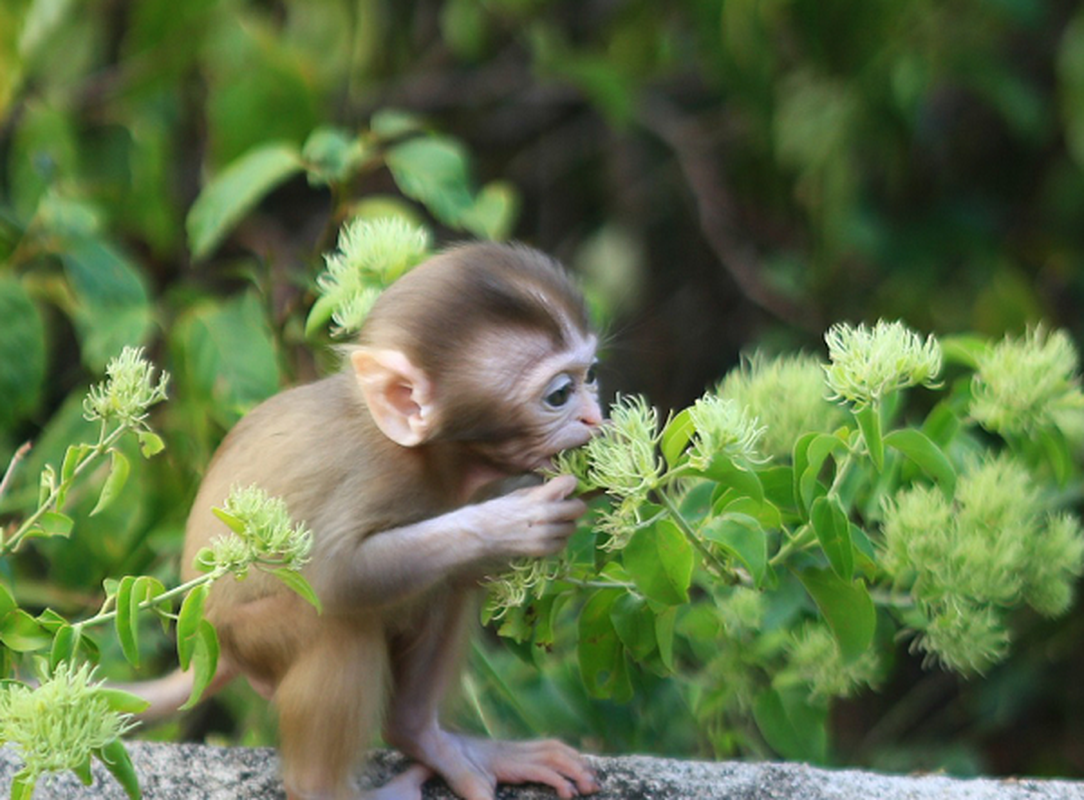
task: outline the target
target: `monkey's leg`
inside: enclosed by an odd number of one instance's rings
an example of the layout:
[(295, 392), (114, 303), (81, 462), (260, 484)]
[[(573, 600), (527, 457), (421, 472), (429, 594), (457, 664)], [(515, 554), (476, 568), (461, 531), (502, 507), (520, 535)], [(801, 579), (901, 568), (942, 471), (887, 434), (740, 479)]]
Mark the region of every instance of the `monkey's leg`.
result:
[(561, 798), (569, 798), (598, 791), (593, 773), (575, 750), (555, 740), (528, 742), (493, 742), (454, 734), (441, 729), (438, 718), (441, 699), (451, 679), (457, 672), (472, 607), (468, 591), (458, 591), (430, 603), (426, 617), (412, 636), (396, 640), (393, 655), (393, 694), (384, 733), (389, 742), (441, 775), (456, 793), (467, 800), (492, 800), (497, 783), (539, 783), (552, 786)]
[[(353, 800), (359, 796), (352, 780), (382, 714), (389, 676), (387, 644), (381, 620), (374, 615), (371, 619), (347, 621), (330, 616), (320, 617), (315, 635), (286, 671), (273, 694), (280, 720), (280, 749), (284, 779), (289, 800)], [(408, 769), (395, 792), (376, 796), (386, 798), (420, 798), (420, 786), (428, 776)]]

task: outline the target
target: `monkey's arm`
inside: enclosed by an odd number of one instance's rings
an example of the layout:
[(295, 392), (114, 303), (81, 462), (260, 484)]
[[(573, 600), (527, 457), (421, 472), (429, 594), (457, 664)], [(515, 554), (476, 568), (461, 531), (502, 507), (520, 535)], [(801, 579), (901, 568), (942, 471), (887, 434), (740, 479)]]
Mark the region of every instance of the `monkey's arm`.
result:
[(475, 505), (469, 505), (418, 523), (372, 534), (357, 543), (344, 537), (330, 547), (326, 557), (319, 558), (314, 576), (326, 607), (345, 610), (396, 605), (451, 579), (477, 577), (520, 556), (539, 557), (557, 552), (564, 546), (586, 508), (581, 500), (567, 497), (575, 489), (575, 479), (564, 475), (538, 487), (522, 490)]

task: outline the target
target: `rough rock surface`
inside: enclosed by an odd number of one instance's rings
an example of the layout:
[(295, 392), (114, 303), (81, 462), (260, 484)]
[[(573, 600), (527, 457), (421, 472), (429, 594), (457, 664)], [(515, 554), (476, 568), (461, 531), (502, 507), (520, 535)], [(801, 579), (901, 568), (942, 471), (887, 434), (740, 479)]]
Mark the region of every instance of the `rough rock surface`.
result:
[[(893, 776), (850, 770), (832, 771), (796, 764), (726, 762), (716, 763), (680, 761), (639, 756), (592, 759), (603, 787), (596, 800), (941, 800), (1084, 800), (1084, 782), (1022, 779), (1002, 780), (987, 779), (963, 780), (940, 776)], [(147, 800), (278, 800), (284, 797), (277, 775), (277, 759), (273, 750), (130, 742), (129, 747)], [(70, 774), (40, 783), (34, 797), (64, 800), (123, 800), (124, 792), (102, 769), (96, 768), (94, 785), (86, 788)], [(380, 784), (405, 765), (402, 758), (393, 753), (377, 752), (362, 782)], [(507, 800), (552, 800), (554, 793), (538, 787), (501, 787), (497, 797)], [(0, 748), (0, 789), (5, 796), (20, 763), (11, 748)], [(452, 800), (453, 796), (437, 781), (424, 787), (427, 800)]]

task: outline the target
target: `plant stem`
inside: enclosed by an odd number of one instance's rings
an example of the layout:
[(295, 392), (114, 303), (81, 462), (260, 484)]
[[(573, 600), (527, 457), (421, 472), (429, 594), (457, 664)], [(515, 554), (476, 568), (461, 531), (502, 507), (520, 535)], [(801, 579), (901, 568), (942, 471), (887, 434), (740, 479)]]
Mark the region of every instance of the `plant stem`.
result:
[(30, 442), (27, 442), (18, 448), (12, 457), (0, 483), (0, 499), (6, 492), (18, 463), (28, 454), (32, 446)]
[(769, 560), (769, 564), (774, 567), (787, 558), (793, 552), (801, 549), (815, 540), (814, 530), (808, 525), (804, 525), (782, 545), (777, 553)]
[[(142, 601), (136, 607), (139, 612), (162, 604), (176, 597), (186, 594), (193, 589), (205, 583), (210, 583), (227, 573), (223, 570), (216, 570), (212, 572), (202, 575), (175, 587), (151, 599)], [(105, 611), (105, 607), (96, 615), (81, 622), (81, 626), (92, 626), (111, 621), (116, 617), (118, 611), (109, 604), (111, 610)]]
[(670, 517), (682, 532), (690, 543), (700, 554), (708, 570), (717, 577), (730, 583), (738, 582), (736, 577), (723, 561), (710, 550), (698, 536), (681, 513), (671, 497), (664, 490), (658, 489), (656, 494)]
[(110, 449), (130, 428), (126, 425), (122, 425), (107, 435), (103, 423), (99, 440), (73, 470), (71, 476), (54, 487), (35, 512), (22, 523), (9, 540), (0, 546), (0, 552), (15, 552), (38, 522), (48, 511), (53, 510), (59, 497), (63, 495), (74, 482), (76, 478), (86, 471), (89, 465)]

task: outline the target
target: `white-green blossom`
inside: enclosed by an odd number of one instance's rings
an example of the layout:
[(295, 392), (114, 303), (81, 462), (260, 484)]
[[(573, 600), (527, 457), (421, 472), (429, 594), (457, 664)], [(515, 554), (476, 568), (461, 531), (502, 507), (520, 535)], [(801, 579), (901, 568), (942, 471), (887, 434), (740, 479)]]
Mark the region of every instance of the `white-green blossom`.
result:
[(129, 427), (141, 427), (148, 414), (148, 407), (165, 399), (169, 375), (163, 371), (154, 381), (154, 366), (144, 358), (142, 348), (125, 347), (119, 356), (109, 361), (106, 367), (106, 380), (92, 387), (84, 401), (84, 417), (89, 421), (117, 422)]
[(778, 458), (788, 457), (799, 437), (810, 431), (831, 432), (842, 420), (842, 409), (825, 398), (824, 364), (814, 356), (803, 354), (775, 357), (755, 353), (738, 368), (731, 371), (720, 385), (718, 393), (723, 397), (734, 399), (740, 407), (754, 410), (764, 429), (757, 447), (766, 455)]
[(610, 419), (600, 432), (584, 446), (589, 466), (588, 481), (621, 499), (638, 502), (657, 486), (662, 468), (657, 449), (659, 436), (657, 411), (641, 397), (619, 397), (610, 412)]
[(132, 715), (114, 710), (101, 682), (95, 682), (92, 668), (88, 665), (77, 668), (63, 661), (37, 688), (14, 682), (0, 684), (0, 744), (8, 743), (14, 746), (25, 764), (21, 775), (31, 784), (41, 774), (69, 770), (86, 770), (93, 754), (134, 728)]
[(330, 307), (338, 336), (358, 330), (381, 291), (410, 268), (426, 257), (430, 248), (430, 239), (427, 230), (397, 217), (383, 217), (374, 219), (358, 218), (345, 225), (340, 233), (336, 251), (325, 255), (325, 270), (317, 279), (317, 288), (322, 296), (319, 302)]
[(705, 470), (718, 455), (735, 462), (749, 464), (763, 463), (764, 459), (758, 451), (758, 443), (764, 432), (756, 417), (751, 416), (736, 400), (721, 397), (714, 393), (708, 393), (696, 401), (689, 409), (690, 419), (695, 429), (690, 450), (690, 464), (696, 469)]
[(525, 558), (513, 561), (509, 566), (508, 572), (486, 583), (488, 593), (487, 604), (491, 619), (500, 620), (510, 609), (520, 606), (531, 596), (539, 596), (548, 583), (559, 578), (566, 571), (562, 558)]
[(853, 660), (845, 663), (835, 638), (825, 624), (809, 623), (796, 631), (791, 637), (787, 645), (788, 663), (783, 674), (784, 678), (798, 681), (808, 686), (811, 695), (814, 700), (826, 700), (838, 697), (850, 697), (863, 688), (875, 684), (880, 676), (880, 663), (874, 649), (869, 649)]
[[(1072, 580), (1084, 570), (1084, 540), (1078, 520), (1068, 514), (1049, 514), (1027, 468), (1006, 454), (978, 461), (959, 478), (954, 499), (948, 500), (940, 490), (919, 485), (900, 492), (884, 505), (882, 566), (900, 588), (910, 592), (927, 621), (917, 645), (954, 668), (980, 669), (1002, 658), (1009, 639), (1001, 618), (1002, 610), (1030, 603), (1038, 612), (1053, 615), (1069, 607)], [(977, 620), (963, 618), (975, 608), (981, 613)]]
[(830, 364), (824, 367), (831, 399), (847, 401), (859, 408), (879, 402), (891, 392), (914, 385), (934, 386), (941, 368), (942, 356), (940, 345), (932, 335), (925, 339), (899, 322), (886, 322), (881, 320), (871, 329), (861, 324), (856, 327), (845, 323), (834, 324), (825, 335), (829, 353)]
[(916, 648), (924, 651), (948, 668), (964, 674), (981, 673), (1005, 658), (1008, 653), (1010, 637), (998, 610), (994, 606), (977, 604), (964, 598), (953, 597), (930, 608), (928, 620), (915, 644)]
[(303, 523), (295, 525), (283, 500), (269, 495), (256, 485), (245, 488), (233, 487), (221, 510), (216, 509), (216, 513), (230, 528), (231, 534), (214, 539), (210, 544), (209, 553), (201, 557), (201, 564), (241, 576), (252, 566), (259, 565), (299, 570), (308, 562), (312, 546), (312, 534)]
[(1012, 435), (1026, 435), (1048, 427), (1074, 427), (1066, 417), (1084, 412), (1084, 395), (1081, 391), (1078, 370), (1079, 362), (1076, 350), (1068, 335), (1063, 331), (1049, 332), (1041, 325), (1031, 329), (1021, 338), (1007, 337), (977, 356), (977, 370), (972, 379), (971, 416), (985, 428), (998, 433)]

